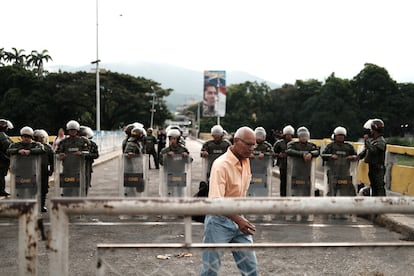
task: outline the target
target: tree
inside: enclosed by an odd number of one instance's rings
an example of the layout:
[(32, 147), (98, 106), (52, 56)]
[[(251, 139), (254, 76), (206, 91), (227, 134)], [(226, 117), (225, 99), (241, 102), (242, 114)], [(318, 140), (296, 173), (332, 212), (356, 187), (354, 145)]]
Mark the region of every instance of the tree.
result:
[(22, 49), (18, 50), (16, 48), (12, 48), (12, 52), (6, 52), (5, 55), (5, 60), (11, 63), (15, 66), (24, 68), (26, 65), (25, 61), (26, 59), (26, 55), (24, 54), (25, 50)]
[(0, 48), (0, 66), (5, 66), (5, 63), (4, 63), (6, 60), (6, 51), (5, 53), (4, 48)]
[(398, 88), (397, 84), (390, 76), (386, 69), (370, 63), (366, 63), (364, 69), (354, 77), (351, 83), (360, 112), (358, 120), (361, 125), (367, 120), (371, 118), (379, 118), (383, 119), (386, 125), (386, 130), (388, 135), (394, 135), (399, 133), (400, 123), (398, 111), (401, 101), (401, 97), (398, 92)]
[(27, 64), (30, 68), (31, 66), (35, 67), (35, 70), (38, 76), (40, 76), (43, 74), (44, 70), (43, 65), (44, 65), (44, 61), (49, 62), (47, 61), (52, 60), (51, 56), (49, 55), (47, 50), (43, 50), (40, 54), (38, 51), (34, 50), (33, 50), (29, 56), (27, 58)]

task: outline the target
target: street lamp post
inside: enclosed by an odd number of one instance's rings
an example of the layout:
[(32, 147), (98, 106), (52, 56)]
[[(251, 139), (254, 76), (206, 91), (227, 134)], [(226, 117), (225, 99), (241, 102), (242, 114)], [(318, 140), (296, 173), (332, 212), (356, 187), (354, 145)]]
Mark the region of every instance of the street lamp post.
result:
[(100, 132), (100, 124), (101, 126), (100, 119), (100, 87), (99, 68), (99, 61), (100, 63), (99, 56), (99, 44), (98, 33), (99, 35), (98, 28), (98, 13), (98, 0), (96, 0), (96, 60), (90, 63), (95, 64), (96, 64), (96, 130)]
[(153, 128), (154, 117), (154, 113), (156, 112), (155, 108), (155, 104), (156, 94), (154, 89), (152, 85), (151, 87), (152, 91), (153, 91), (152, 96), (152, 104), (150, 112), (151, 112), (151, 115), (150, 128)]

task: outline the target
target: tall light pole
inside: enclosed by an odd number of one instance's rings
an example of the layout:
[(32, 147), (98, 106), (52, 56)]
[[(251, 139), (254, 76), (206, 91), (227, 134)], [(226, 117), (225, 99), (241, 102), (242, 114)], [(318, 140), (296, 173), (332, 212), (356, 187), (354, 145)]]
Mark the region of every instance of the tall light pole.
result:
[(98, 8), (98, 0), (96, 0), (96, 60), (90, 63), (92, 64), (96, 64), (96, 130), (100, 132), (100, 124), (101, 126), (100, 119), (100, 91), (99, 64), (100, 60), (99, 59), (99, 39), (98, 33), (99, 35), (98, 28), (98, 13), (99, 15)]
[(154, 106), (155, 104), (155, 100), (156, 94), (153, 86), (151, 86), (152, 92), (153, 90), (152, 97), (152, 106), (150, 111), (151, 113), (150, 129), (151, 128), (153, 128), (154, 114), (156, 111), (154, 107), (156, 106)]

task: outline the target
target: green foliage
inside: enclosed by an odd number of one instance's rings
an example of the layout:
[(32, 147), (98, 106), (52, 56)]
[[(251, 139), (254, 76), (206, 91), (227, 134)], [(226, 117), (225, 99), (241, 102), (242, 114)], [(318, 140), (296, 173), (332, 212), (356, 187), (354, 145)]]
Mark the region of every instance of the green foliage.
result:
[[(385, 69), (373, 64), (366, 64), (362, 71), (351, 80), (337, 78), (333, 72), (323, 83), (316, 80), (298, 80), (293, 84), (286, 84), (279, 88), (271, 90), (264, 84), (247, 82), (229, 86), (227, 90), (227, 101), (226, 116), (220, 120), (225, 129), (231, 132), (241, 126), (246, 125), (252, 127), (263, 126), (267, 130), (280, 129), (289, 124), (293, 125), (296, 129), (301, 126), (305, 126), (310, 130), (312, 138), (321, 138), (330, 137), (334, 128), (340, 125), (348, 129), (348, 140), (355, 140), (361, 137), (363, 124), (370, 118), (380, 118), (385, 121), (385, 136), (399, 136), (402, 130), (400, 125), (409, 126), (404, 129), (404, 133), (412, 133), (414, 123), (412, 113), (414, 106), (414, 85), (410, 83), (398, 84), (393, 80)], [(206, 131), (216, 122), (214, 118), (202, 120), (202, 131)], [(396, 140), (395, 144), (402, 143)]]
[[(414, 108), (414, 83), (398, 83), (392, 79), (385, 68), (368, 63), (352, 80), (337, 78), (333, 72), (323, 83), (314, 79), (298, 80), (293, 84), (285, 84), (279, 88), (271, 90), (265, 83), (249, 82), (231, 85), (227, 89), (226, 116), (219, 121), (229, 133), (244, 125), (252, 127), (263, 126), (268, 132), (272, 129), (280, 129), (289, 124), (295, 127), (305, 126), (310, 130), (312, 138), (322, 138), (329, 137), (336, 126), (344, 126), (348, 131), (348, 140), (355, 140), (360, 137), (364, 122), (372, 118), (382, 118), (385, 123), (385, 137), (413, 134), (414, 118), (411, 113)], [(0, 47), (0, 117), (10, 119), (16, 127), (15, 133), (25, 124), (35, 128), (44, 128), (49, 132), (54, 133), (68, 121), (74, 119), (84, 125), (95, 126), (96, 110), (96, 83), (95, 74), (83, 72), (70, 73), (64, 72), (48, 74), (43, 71), (43, 63), (52, 60), (45, 49), (41, 52), (33, 51), (27, 56), (24, 50), (13, 48), (9, 52)], [(132, 122), (140, 122), (147, 126), (150, 124), (152, 99), (156, 94), (154, 124), (162, 126), (165, 120), (173, 117), (166, 107), (164, 98), (171, 93), (172, 89), (163, 89), (159, 83), (149, 79), (111, 72), (101, 74), (100, 84), (101, 106), (101, 130), (115, 129)], [(201, 118), (201, 131), (209, 132), (211, 127), (217, 123), (217, 118)], [(197, 112), (197, 105), (193, 105), (183, 113), (193, 118)], [(396, 138), (390, 138), (390, 143), (405, 145), (407, 140)]]
[[(51, 133), (55, 133), (60, 127), (64, 127), (68, 121), (73, 119), (79, 121), (83, 125), (95, 127), (96, 109), (96, 75), (84, 72), (68, 73), (51, 73), (39, 79), (38, 72), (26, 69), (20, 66), (7, 65), (0, 67), (0, 117), (10, 119), (16, 127), (11, 134), (17, 134), (20, 128), (26, 125), (36, 128), (42, 128)], [(107, 130), (118, 129), (126, 124), (134, 122), (140, 122), (147, 126), (150, 124), (150, 114), (153, 86), (157, 97), (156, 114), (154, 118), (155, 125), (162, 125), (166, 119), (172, 118), (163, 99), (171, 93), (171, 89), (162, 89), (159, 84), (151, 80), (110, 72), (101, 75), (100, 83), (101, 105), (101, 130)]]

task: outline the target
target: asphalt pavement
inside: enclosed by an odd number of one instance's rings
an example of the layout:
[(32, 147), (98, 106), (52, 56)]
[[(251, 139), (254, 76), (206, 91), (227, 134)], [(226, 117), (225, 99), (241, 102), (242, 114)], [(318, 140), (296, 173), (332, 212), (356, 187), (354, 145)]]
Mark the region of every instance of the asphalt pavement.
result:
[[(371, 216), (375, 223), (386, 227), (390, 229), (403, 235), (405, 240), (414, 241), (414, 214), (379, 214), (381, 215)], [(119, 156), (120, 152), (112, 152), (102, 155), (95, 161), (94, 166), (96, 166), (109, 161)], [(386, 195), (393, 196), (403, 196), (402, 194), (396, 193), (388, 190)], [(273, 175), (277, 177), (279, 176), (279, 172), (277, 167), (274, 167), (273, 171)], [(205, 141), (197, 139), (201, 144)]]

